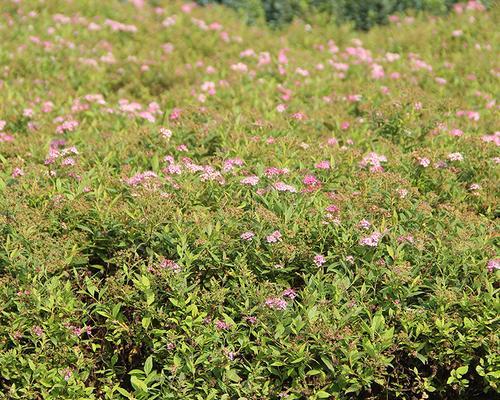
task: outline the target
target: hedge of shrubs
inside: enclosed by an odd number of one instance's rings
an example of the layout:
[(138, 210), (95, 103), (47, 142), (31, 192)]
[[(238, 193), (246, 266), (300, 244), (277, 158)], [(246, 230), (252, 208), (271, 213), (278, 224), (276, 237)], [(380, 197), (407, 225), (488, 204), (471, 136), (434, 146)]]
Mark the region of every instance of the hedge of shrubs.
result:
[(340, 22), (352, 22), (357, 29), (367, 30), (374, 25), (387, 23), (389, 16), (409, 9), (417, 11), (425, 11), (437, 14), (442, 14), (450, 10), (459, 0), (196, 0), (200, 4), (219, 3), (240, 10), (250, 23), (262, 17), (272, 25), (280, 25), (291, 21), (296, 16), (304, 17), (318, 11), (327, 13)]

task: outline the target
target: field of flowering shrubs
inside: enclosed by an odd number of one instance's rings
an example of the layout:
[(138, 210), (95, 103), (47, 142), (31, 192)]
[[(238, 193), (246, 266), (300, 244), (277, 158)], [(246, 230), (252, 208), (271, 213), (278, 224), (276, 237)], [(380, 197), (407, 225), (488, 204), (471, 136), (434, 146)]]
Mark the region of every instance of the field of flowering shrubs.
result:
[(321, 14), (277, 30), (243, 24), (234, 10), (172, 1), (34, 0), (1, 0), (0, 23), (0, 398), (5, 399), (470, 399), (494, 399), (500, 391), (499, 321), (498, 178), (500, 136), (496, 98), (500, 87), (498, 8), (487, 10), (478, 2), (457, 4), (447, 17), (391, 15), (389, 25), (362, 32), (325, 22)]

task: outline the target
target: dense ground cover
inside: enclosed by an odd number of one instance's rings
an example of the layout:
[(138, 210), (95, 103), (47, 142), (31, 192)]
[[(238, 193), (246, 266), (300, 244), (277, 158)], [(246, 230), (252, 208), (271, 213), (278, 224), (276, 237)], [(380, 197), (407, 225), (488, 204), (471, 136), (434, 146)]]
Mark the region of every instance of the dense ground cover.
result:
[(298, 21), (280, 31), (245, 26), (230, 10), (157, 0), (157, 7), (114, 1), (4, 1), (0, 15), (0, 384), (2, 399), (59, 399), (126, 398), (149, 399), (494, 398), (499, 392), (498, 319), (498, 280), (500, 276), (496, 229), (500, 133), (498, 129), (498, 13), (473, 2), (459, 5), (448, 18), (391, 16), (391, 25), (362, 33), (318, 21), (308, 26)]

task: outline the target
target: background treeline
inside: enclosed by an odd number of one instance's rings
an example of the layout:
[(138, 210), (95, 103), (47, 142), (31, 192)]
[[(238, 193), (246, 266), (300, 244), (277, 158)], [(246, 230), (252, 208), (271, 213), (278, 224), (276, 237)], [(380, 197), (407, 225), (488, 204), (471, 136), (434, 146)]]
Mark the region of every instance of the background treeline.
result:
[[(425, 11), (437, 14), (443, 14), (450, 10), (458, 0), (196, 0), (200, 4), (219, 3), (238, 10), (244, 15), (249, 23), (263, 18), (270, 24), (275, 26), (290, 22), (297, 16), (303, 17), (312, 13), (321, 12), (331, 16), (336, 22), (352, 22), (357, 29), (366, 30), (375, 25), (386, 23), (389, 15), (411, 9), (415, 11)], [(487, 0), (480, 2), (487, 6), (493, 1)]]

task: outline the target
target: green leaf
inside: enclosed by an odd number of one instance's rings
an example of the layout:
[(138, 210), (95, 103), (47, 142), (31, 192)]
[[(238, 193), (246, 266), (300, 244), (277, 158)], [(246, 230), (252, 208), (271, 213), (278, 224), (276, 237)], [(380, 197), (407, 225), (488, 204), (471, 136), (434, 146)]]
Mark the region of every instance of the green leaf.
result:
[(131, 383), (135, 390), (146, 392), (148, 391), (148, 388), (146, 384), (141, 380), (135, 376), (132, 376), (131, 379)]
[(146, 293), (146, 301), (148, 306), (149, 306), (153, 303), (155, 299), (155, 295), (153, 291), (149, 290)]
[(143, 328), (146, 329), (148, 328), (151, 322), (151, 318), (149, 317), (143, 317), (142, 320), (141, 325), (142, 323)]
[(313, 376), (317, 375), (322, 374), (322, 371), (318, 370), (311, 370), (306, 373), (307, 376)]
[(322, 399), (326, 398), (330, 398), (331, 396), (328, 392), (321, 390), (319, 390), (316, 394), (317, 397)]
[(467, 366), (463, 366), (456, 369), (457, 374), (461, 376), (467, 373), (468, 372), (468, 368), (470, 367)]
[(385, 322), (385, 320), (382, 314), (381, 313), (377, 313), (373, 318), (371, 327), (372, 333), (378, 332), (380, 329), (380, 328), (384, 326)]
[(331, 359), (325, 355), (321, 355), (320, 357), (323, 362), (328, 368), (331, 372), (337, 372), (334, 367), (331, 361)]
[(279, 338), (280, 337), (284, 334), (285, 330), (284, 326), (281, 323), (276, 326), (275, 338)]
[(427, 364), (427, 357), (426, 357), (423, 355), (419, 353), (416, 353), (416, 356), (424, 365)]
[(141, 275), (141, 281), (142, 285), (146, 288), (149, 288), (150, 286), (150, 281), (148, 277), (143, 275), (142, 277)]
[(154, 357), (150, 356), (146, 359), (144, 367), (144, 372), (147, 374), (145, 375), (149, 375), (152, 370), (153, 366), (153, 358)]
[(317, 310), (317, 306), (313, 306), (312, 308), (308, 309), (307, 314), (308, 319), (311, 323), (312, 322), (316, 321), (318, 312)]
[(132, 394), (131, 394), (126, 390), (120, 387), (119, 386), (116, 390), (121, 394), (126, 397), (126, 398), (131, 399), (133, 398)]
[(228, 379), (234, 382), (240, 382), (241, 380), (241, 379), (235, 370), (231, 369), (229, 369), (228, 371), (227, 369), (226, 375)]

